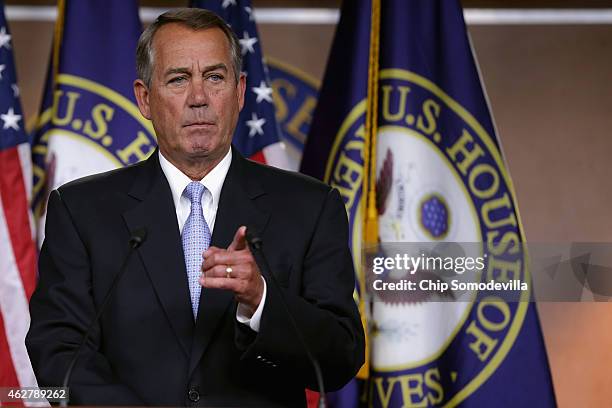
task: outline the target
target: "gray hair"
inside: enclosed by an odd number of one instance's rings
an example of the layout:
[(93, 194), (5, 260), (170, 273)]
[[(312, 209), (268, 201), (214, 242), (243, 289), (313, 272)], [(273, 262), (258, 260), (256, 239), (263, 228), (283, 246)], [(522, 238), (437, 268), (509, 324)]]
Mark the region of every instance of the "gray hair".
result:
[(154, 54), (152, 45), (155, 33), (164, 25), (172, 23), (178, 23), (194, 30), (203, 30), (213, 28), (218, 28), (222, 31), (229, 42), (232, 66), (237, 82), (240, 75), (242, 64), (242, 56), (240, 43), (236, 35), (226, 22), (216, 14), (208, 10), (196, 8), (179, 8), (162, 13), (157, 19), (144, 30), (138, 41), (136, 55), (136, 65), (138, 78), (142, 80), (150, 88), (152, 78)]

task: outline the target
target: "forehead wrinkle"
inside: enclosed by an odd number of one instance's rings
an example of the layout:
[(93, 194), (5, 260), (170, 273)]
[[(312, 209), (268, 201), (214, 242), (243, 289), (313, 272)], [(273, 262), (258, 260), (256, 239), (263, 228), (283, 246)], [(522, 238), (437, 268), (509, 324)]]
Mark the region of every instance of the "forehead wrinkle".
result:
[[(202, 47), (202, 42), (190, 42), (174, 41), (172, 39), (177, 33), (173, 32), (169, 38), (166, 30), (173, 28), (179, 32), (185, 30), (190, 34), (200, 32), (200, 30), (194, 30), (181, 26), (173, 27), (175, 23), (171, 23), (161, 28), (153, 39), (153, 43), (151, 48), (152, 60), (155, 59), (156, 64), (151, 64), (153, 69), (157, 71), (154, 67), (166, 65), (165, 62), (169, 60), (175, 62), (179, 62), (179, 64), (169, 67), (161, 72), (162, 78), (175, 73), (183, 73), (191, 75), (205, 73), (219, 69), (226, 73), (233, 72), (233, 66), (231, 63), (231, 55), (228, 41), (225, 37), (221, 46), (221, 53), (224, 55), (219, 55), (218, 49), (208, 50), (201, 50), (207, 55), (210, 53), (215, 54), (213, 58), (218, 60), (200, 68), (203, 64), (211, 61), (207, 56), (204, 60), (197, 58), (202, 56), (194, 49)], [(206, 29), (201, 31), (207, 32), (215, 29)], [(224, 61), (227, 57), (228, 61)], [(179, 61), (183, 58), (183, 62)]]
[(208, 72), (220, 69), (226, 72), (228, 71), (226, 64), (222, 62), (221, 63), (213, 64), (205, 66), (201, 70), (200, 67), (200, 63), (198, 60), (197, 66), (198, 64), (198, 69), (200, 69), (200, 72)]

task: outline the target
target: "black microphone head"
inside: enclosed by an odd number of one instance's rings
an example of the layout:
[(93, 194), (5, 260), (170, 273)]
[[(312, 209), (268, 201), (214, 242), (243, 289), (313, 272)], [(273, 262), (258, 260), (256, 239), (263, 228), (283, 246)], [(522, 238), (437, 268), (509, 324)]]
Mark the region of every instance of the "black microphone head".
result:
[(142, 227), (133, 231), (129, 241), (130, 246), (135, 249), (139, 247), (145, 240), (147, 235), (146, 228)]
[(250, 246), (255, 248), (256, 249), (260, 249), (263, 242), (259, 237), (255, 230), (253, 228), (249, 226), (246, 231), (246, 239)]

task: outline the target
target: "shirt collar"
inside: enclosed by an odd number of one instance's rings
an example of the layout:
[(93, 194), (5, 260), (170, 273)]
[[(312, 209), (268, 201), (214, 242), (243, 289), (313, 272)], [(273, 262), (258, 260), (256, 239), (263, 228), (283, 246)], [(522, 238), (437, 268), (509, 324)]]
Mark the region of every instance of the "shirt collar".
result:
[[(200, 181), (207, 189), (211, 193), (213, 200), (213, 206), (218, 206), (220, 196), (222, 187), (232, 161), (232, 149), (230, 148), (222, 160)], [(161, 169), (169, 183), (175, 207), (178, 207), (179, 201), (183, 192), (186, 187), (192, 180), (164, 157), (160, 150), (159, 152), (159, 158)]]

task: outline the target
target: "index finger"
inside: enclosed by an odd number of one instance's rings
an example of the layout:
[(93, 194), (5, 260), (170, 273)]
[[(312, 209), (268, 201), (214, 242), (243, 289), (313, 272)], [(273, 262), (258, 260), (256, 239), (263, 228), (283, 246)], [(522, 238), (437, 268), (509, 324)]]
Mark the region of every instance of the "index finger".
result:
[(228, 251), (239, 250), (245, 249), (246, 247), (246, 226), (240, 226), (236, 232), (232, 242), (231, 243), (228, 247)]

